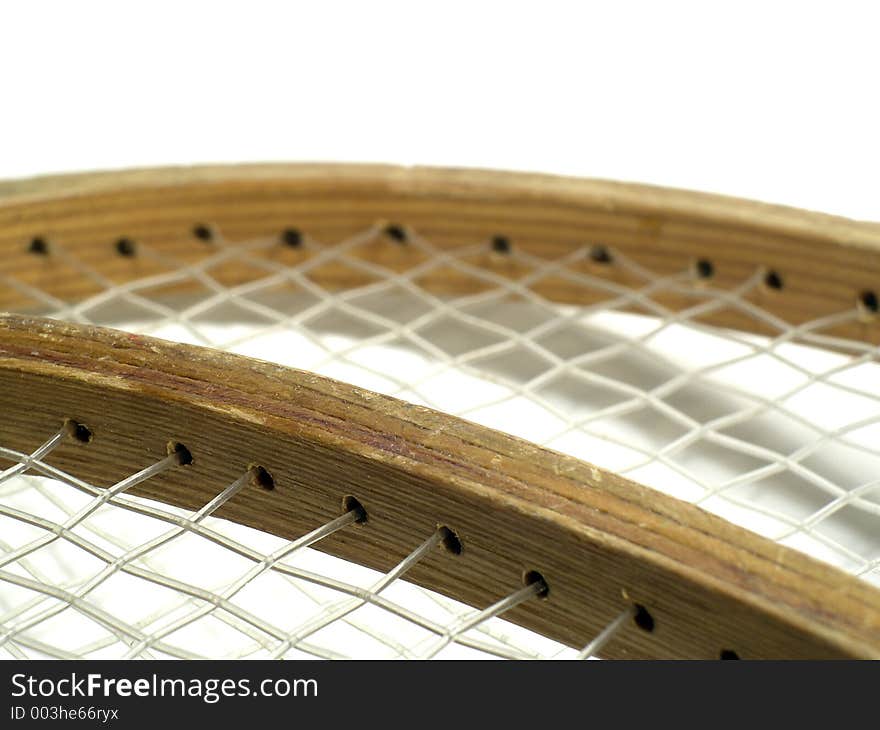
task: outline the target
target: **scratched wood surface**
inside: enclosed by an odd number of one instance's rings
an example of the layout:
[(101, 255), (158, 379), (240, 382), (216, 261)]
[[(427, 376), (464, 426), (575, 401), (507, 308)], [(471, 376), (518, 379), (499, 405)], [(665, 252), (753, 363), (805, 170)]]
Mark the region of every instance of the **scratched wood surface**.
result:
[(273, 491), (253, 486), (225, 505), (218, 515), (292, 539), (341, 513), (344, 497), (353, 496), (368, 510), (368, 522), (318, 544), (321, 550), (385, 571), (443, 524), (456, 532), (465, 547), (461, 555), (435, 554), (412, 571), (412, 580), (477, 606), (485, 606), (519, 587), (527, 571), (538, 571), (551, 587), (548, 599), (529, 602), (511, 613), (509, 618), (573, 647), (584, 644), (628, 603), (643, 604), (656, 622), (652, 633), (632, 627), (608, 646), (609, 656), (716, 657), (725, 649), (744, 657), (807, 657), (880, 656), (880, 614), (877, 591), (858, 580), (699, 510), (578, 460), (465, 421), (308, 373), (224, 353), (109, 330), (7, 315), (0, 324), (0, 436), (5, 444), (27, 452), (69, 418), (87, 425), (94, 437), (88, 445), (71, 441), (52, 455), (52, 463), (104, 487), (162, 457), (169, 442), (184, 443), (195, 461), (143, 484), (136, 493), (195, 510), (256, 462), (276, 481)]
[[(105, 486), (157, 459), (171, 440), (186, 444), (196, 460), (140, 487), (140, 494), (196, 509), (255, 462), (273, 474), (276, 489), (250, 488), (225, 505), (220, 515), (292, 539), (339, 513), (345, 495), (355, 495), (370, 515), (366, 524), (331, 537), (320, 549), (380, 569), (388, 569), (442, 523), (456, 531), (465, 546), (461, 556), (438, 552), (412, 571), (413, 581), (481, 607), (517, 589), (527, 571), (538, 570), (551, 586), (548, 599), (529, 602), (511, 612), (510, 619), (573, 646), (582, 646), (627, 604), (641, 604), (655, 620), (652, 632), (630, 626), (607, 646), (608, 657), (716, 657), (725, 649), (744, 657), (880, 657), (880, 602), (877, 591), (858, 580), (689, 506), (583, 462), (455, 418), (308, 373), (204, 349), (24, 316), (6, 315), (0, 325), (0, 437), (7, 446), (29, 451), (68, 418), (87, 424), (95, 436), (88, 445), (72, 440), (52, 455), (61, 468)], [(6, 273), (70, 302), (89, 295), (95, 287), (54, 253), (58, 246), (118, 284), (208, 255), (213, 244), (193, 234), (194, 225), (208, 225), (231, 241), (282, 234), (289, 227), (330, 243), (372, 226), (393, 223), (442, 247), (469, 245), (500, 235), (535, 255), (554, 257), (595, 242), (613, 247), (662, 273), (679, 271), (709, 259), (717, 285), (734, 284), (759, 269), (779, 273), (786, 286), (757, 293), (761, 306), (795, 323), (862, 304), (863, 317), (837, 334), (876, 343), (879, 331), (868, 299), (880, 275), (879, 227), (754, 203), (632, 185), (464, 171), (334, 166), (256, 166), (65, 177), (0, 185), (0, 248)], [(394, 237), (380, 236), (367, 253), (385, 265), (407, 267), (415, 254)], [(422, 284), (430, 290), (456, 292), (474, 286), (451, 271), (442, 271)], [(330, 266), (320, 272), (322, 286), (343, 288), (361, 283), (352, 271)], [(587, 302), (583, 292), (549, 280), (540, 293), (560, 301)], [(475, 263), (491, 271), (513, 274), (505, 257), (489, 248)], [(626, 273), (585, 258), (585, 270), (631, 285)], [(2, 289), (0, 307), (23, 311), (28, 303), (18, 290)], [(756, 329), (754, 319), (722, 311), (713, 323)], [(279, 246), (277, 260), (295, 263), (308, 253)], [(135, 256), (118, 253), (120, 238), (134, 242)], [(231, 269), (226, 284), (249, 276)], [(667, 298), (669, 307), (688, 303)]]
[[(830, 334), (876, 343), (880, 341), (876, 312), (859, 302), (878, 296), (880, 276), (880, 225), (725, 197), (614, 182), (480, 171), (345, 165), (260, 165), (169, 169), (64, 176), (0, 184), (0, 249), (7, 274), (67, 301), (97, 292), (98, 286), (52, 252), (53, 245), (76, 254), (77, 259), (112, 281), (122, 283), (212, 255), (212, 244), (192, 235), (196, 225), (211, 225), (230, 241), (279, 236), (291, 226), (314, 240), (333, 243), (378, 224), (394, 223), (444, 249), (473, 244), (501, 236), (520, 249), (551, 260), (591, 244), (609, 246), (660, 275), (679, 273), (708, 261), (713, 285), (733, 287), (759, 271), (775, 275), (782, 287), (759, 287), (745, 298), (794, 325), (859, 306), (864, 317), (829, 330)], [(601, 294), (558, 277), (547, 277), (532, 288), (552, 300), (590, 304)], [(415, 249), (381, 237), (364, 254), (387, 267), (405, 269), (420, 260)], [(471, 292), (481, 284), (455, 270), (443, 268), (419, 280), (420, 286), (435, 292)], [(586, 257), (568, 267), (628, 286), (641, 286), (644, 282), (627, 269)], [(312, 273), (318, 285), (343, 289), (363, 283), (362, 273), (332, 262)], [(763, 323), (736, 308), (724, 308), (704, 317), (711, 324), (763, 331)], [(505, 277), (524, 274), (515, 262), (488, 249), (468, 262)], [(224, 284), (240, 283), (261, 273), (246, 267), (232, 266), (215, 273)], [(18, 290), (0, 288), (0, 308), (18, 310), (29, 302)], [(266, 256), (296, 265), (311, 253), (282, 246)], [(689, 296), (666, 292), (655, 298), (675, 310), (694, 304)], [(134, 243), (136, 255), (120, 255), (115, 245), (123, 238)], [(31, 244), (36, 238), (46, 244), (48, 255), (34, 254)]]

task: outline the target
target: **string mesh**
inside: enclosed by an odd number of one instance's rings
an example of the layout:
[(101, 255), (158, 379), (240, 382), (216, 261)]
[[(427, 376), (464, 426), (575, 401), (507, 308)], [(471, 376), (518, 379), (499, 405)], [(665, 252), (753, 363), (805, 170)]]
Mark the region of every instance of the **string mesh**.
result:
[[(313, 371), (491, 426), (578, 457), (685, 500), (875, 583), (880, 583), (880, 407), (877, 347), (828, 335), (828, 330), (861, 317), (856, 306), (795, 327), (761, 308), (748, 296), (766, 283), (766, 272), (756, 271), (733, 288), (719, 289), (692, 269), (660, 277), (614, 250), (604, 252), (637, 286), (624, 286), (574, 266), (592, 253), (587, 247), (553, 261), (505, 245), (494, 248), (519, 274), (507, 277), (475, 263), (494, 246), (489, 241), (450, 250), (438, 248), (411, 230), (402, 244), (418, 254), (408, 268), (380, 265), (363, 253), (388, 233), (378, 226), (333, 245), (297, 236), (301, 258), (294, 266), (269, 254), (285, 243), (276, 238), (234, 243), (211, 231), (212, 253), (195, 263), (178, 261), (138, 243), (137, 257), (161, 265), (161, 271), (117, 285), (53, 241), (51, 253), (94, 286), (95, 294), (70, 303), (6, 276), (3, 282), (32, 303), (29, 313), (106, 326), (234, 352)], [(492, 607), (469, 607), (409, 584), (401, 576), (427, 552), (443, 548), (440, 534), (429, 535), (402, 564), (384, 576), (309, 548), (334, 530), (352, 529), (353, 512), (291, 543), (211, 516), (250, 475), (217, 487), (217, 498), (194, 513), (129, 495), (126, 489), (174, 465), (173, 455), (107, 490), (52, 467), (51, 451), (64, 436), (59, 432), (24, 454), (0, 447), (6, 470), (0, 474), (0, 647), (9, 656), (169, 657), (424, 657), (495, 656), (511, 658), (589, 656), (618, 631), (628, 631), (627, 613), (608, 617), (608, 628), (579, 653), (504, 621), (501, 614), (519, 601), (534, 599), (536, 588), (515, 586)], [(574, 307), (549, 301), (535, 290), (552, 278), (589, 291), (597, 303)], [(769, 337), (707, 326), (702, 319), (729, 308), (757, 320)], [(434, 272), (451, 270), (475, 284), (466, 294), (440, 296), (422, 285)], [(358, 274), (360, 283), (342, 290), (323, 285), (317, 273), (330, 264)], [(673, 312), (659, 302), (669, 293), (688, 298), (689, 307)], [(252, 272), (242, 284), (225, 281), (228, 267)]]

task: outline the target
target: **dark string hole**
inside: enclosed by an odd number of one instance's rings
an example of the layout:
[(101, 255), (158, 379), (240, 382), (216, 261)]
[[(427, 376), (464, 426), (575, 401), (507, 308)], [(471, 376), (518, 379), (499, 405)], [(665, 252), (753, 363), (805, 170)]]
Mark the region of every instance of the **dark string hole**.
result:
[(455, 555), (460, 555), (463, 548), (461, 541), (455, 532), (445, 526), (440, 526), (439, 529), (444, 547), (451, 553)]
[(65, 429), (70, 437), (81, 443), (90, 443), (93, 437), (92, 431), (85, 425), (71, 419), (67, 419), (64, 424)]
[(721, 649), (719, 658), (722, 660), (738, 660), (740, 659), (739, 655), (735, 651), (727, 649)]
[(652, 632), (655, 626), (655, 622), (652, 616), (645, 607), (640, 604), (635, 604), (635, 613), (633, 619), (636, 625), (641, 629), (647, 632)]
[(169, 442), (167, 446), (167, 451), (168, 455), (177, 455), (177, 460), (179, 465), (189, 465), (193, 463), (194, 459), (189, 449), (181, 443), (177, 442)]
[(498, 253), (506, 254), (511, 251), (511, 241), (505, 236), (501, 235), (497, 235), (492, 238), (491, 243), (492, 250)]
[(878, 304), (878, 299), (876, 293), (872, 291), (866, 291), (861, 294), (860, 299), (861, 303), (866, 310), (873, 313), (877, 313), (880, 308), (880, 304)]
[(695, 265), (696, 274), (701, 278), (711, 278), (714, 274), (714, 266), (711, 261), (704, 259), (699, 259)]
[(783, 281), (780, 275), (775, 271), (770, 271), (766, 273), (764, 281), (767, 287), (776, 290), (781, 290), (783, 287)]
[(592, 247), (589, 253), (589, 256), (592, 261), (596, 263), (606, 264), (612, 262), (612, 257), (606, 246), (602, 245), (597, 245)]
[(523, 577), (523, 581), (525, 585), (539, 584), (537, 595), (538, 597), (543, 599), (548, 597), (550, 591), (549, 586), (542, 574), (533, 570), (525, 573)]
[(403, 244), (407, 241), (408, 237), (406, 230), (401, 225), (392, 223), (386, 226), (384, 230), (385, 234), (392, 239)]
[(133, 257), (136, 253), (136, 246), (134, 241), (128, 238), (120, 238), (115, 245), (117, 252), (121, 255), (127, 257)]
[(251, 465), (250, 469), (251, 475), (251, 484), (262, 488), (266, 490), (274, 490), (275, 486), (275, 482), (273, 476), (263, 466), (257, 465)]
[(47, 241), (42, 237), (35, 237), (30, 241), (27, 252), (38, 255), (48, 255), (49, 251), (49, 247)]
[(342, 503), (343, 513), (346, 513), (354, 511), (356, 515), (355, 523), (362, 524), (367, 521), (367, 513), (365, 509), (355, 497), (349, 495), (344, 497)]
[(213, 233), (210, 227), (206, 225), (202, 224), (196, 224), (193, 229), (192, 232), (195, 237), (203, 241), (211, 241), (213, 238)]
[(302, 232), (295, 228), (287, 228), (282, 233), (281, 239), (284, 244), (290, 247), (296, 248), (302, 246)]

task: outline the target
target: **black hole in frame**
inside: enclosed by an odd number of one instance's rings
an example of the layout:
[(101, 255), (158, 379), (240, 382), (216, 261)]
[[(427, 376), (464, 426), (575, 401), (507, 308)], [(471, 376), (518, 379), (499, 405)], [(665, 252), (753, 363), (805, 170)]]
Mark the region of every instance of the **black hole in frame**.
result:
[(38, 236), (31, 240), (28, 246), (28, 252), (37, 255), (48, 255), (49, 251), (49, 246), (45, 238)]
[(539, 584), (539, 588), (536, 595), (540, 598), (544, 599), (548, 597), (550, 592), (549, 585), (540, 572), (533, 570), (529, 570), (523, 576), (523, 583), (528, 586), (536, 584)]
[(720, 651), (719, 658), (722, 660), (738, 660), (740, 659), (739, 655), (735, 651), (727, 649), (723, 649)]
[(592, 262), (606, 264), (612, 262), (612, 257), (610, 252), (606, 246), (602, 244), (593, 246), (590, 250), (589, 256)]
[(179, 442), (169, 442), (167, 446), (167, 451), (168, 455), (176, 455), (177, 457), (178, 464), (184, 466), (192, 464), (194, 459), (189, 449), (183, 444)]
[(210, 227), (204, 224), (198, 224), (193, 227), (192, 232), (195, 237), (203, 241), (211, 241), (213, 238), (213, 233)]
[(125, 237), (118, 239), (115, 245), (117, 252), (121, 255), (127, 257), (134, 257), (136, 254), (136, 244), (132, 239)]
[(300, 230), (295, 228), (287, 228), (282, 232), (281, 237), (282, 242), (287, 246), (294, 248), (300, 247), (302, 244), (302, 234)]
[(653, 631), (655, 627), (655, 622), (653, 617), (647, 609), (642, 604), (636, 604), (633, 619), (635, 624), (641, 629), (649, 633)]
[(396, 241), (404, 244), (408, 239), (407, 233), (403, 226), (392, 222), (385, 227), (384, 232), (387, 236)]
[(70, 437), (79, 442), (85, 444), (90, 443), (93, 438), (93, 433), (89, 427), (72, 419), (67, 419), (64, 424), (65, 429)]
[(454, 531), (445, 526), (440, 526), (439, 530), (441, 534), (441, 539), (444, 546), (449, 552), (455, 555), (459, 555), (462, 553), (463, 547), (460, 539)]
[(512, 245), (510, 241), (506, 236), (501, 235), (497, 235), (492, 237), (491, 244), (492, 250), (498, 253), (506, 254), (511, 251)]
[(271, 473), (262, 466), (254, 464), (250, 466), (251, 474), (251, 484), (252, 484), (268, 491), (275, 490), (275, 481)]
[(343, 514), (354, 511), (356, 515), (355, 523), (362, 524), (366, 522), (368, 518), (367, 512), (360, 502), (355, 497), (348, 495), (343, 498), (342, 502)]
[(865, 291), (860, 296), (860, 301), (866, 310), (873, 313), (877, 313), (880, 308), (880, 303), (878, 303), (878, 298), (875, 292), (871, 291)]
[(775, 271), (770, 271), (766, 273), (764, 280), (765, 284), (768, 288), (776, 290), (782, 290), (784, 283), (782, 277)]
[(696, 274), (701, 278), (711, 278), (714, 274), (714, 265), (709, 259), (699, 259), (695, 265)]

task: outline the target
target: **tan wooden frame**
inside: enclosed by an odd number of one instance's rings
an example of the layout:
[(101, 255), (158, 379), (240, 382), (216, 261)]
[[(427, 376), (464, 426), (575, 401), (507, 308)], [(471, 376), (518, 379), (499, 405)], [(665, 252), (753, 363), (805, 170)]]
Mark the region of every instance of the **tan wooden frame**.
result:
[[(608, 657), (715, 657), (724, 649), (745, 657), (880, 657), (880, 600), (878, 591), (855, 579), (695, 508), (580, 461), (474, 424), (307, 373), (208, 350), (93, 328), (8, 314), (0, 327), (0, 441), (28, 452), (69, 418), (88, 425), (94, 437), (87, 445), (72, 439), (51, 456), (54, 464), (103, 486), (162, 457), (169, 442), (184, 443), (196, 460), (145, 484), (136, 492), (196, 509), (256, 462), (273, 475), (276, 489), (250, 488), (225, 505), (220, 515), (293, 539), (341, 512), (343, 497), (353, 494), (366, 509), (370, 519), (319, 544), (322, 550), (381, 569), (389, 568), (441, 524), (455, 531), (465, 548), (460, 555), (438, 552), (412, 570), (411, 579), (479, 607), (516, 590), (527, 571), (538, 571), (551, 587), (547, 599), (527, 602), (510, 613), (510, 619), (574, 646), (584, 645), (627, 604), (641, 604), (654, 620), (653, 632), (630, 627), (607, 646)], [(209, 245), (191, 235), (194, 224), (210, 224), (230, 240), (276, 235), (291, 225), (318, 240), (333, 241), (381, 222), (395, 222), (443, 247), (471, 244), (501, 235), (534, 255), (557, 256), (589, 243), (607, 244), (661, 273), (679, 271), (700, 260), (711, 261), (716, 284), (730, 286), (761, 269), (779, 273), (785, 287), (760, 293), (762, 307), (796, 323), (855, 307), (880, 279), (880, 228), (826, 216), (698, 194), (614, 183), (468, 171), (310, 165), (183, 169), (63, 177), (0, 185), (0, 252), (7, 274), (72, 301), (89, 291), (52, 253), (57, 244), (117, 282), (139, 277), (161, 265), (148, 257), (118, 255), (114, 244), (124, 237), (152, 251), (190, 261), (207, 254)], [(874, 314), (862, 304), (863, 317), (836, 334), (868, 342), (879, 341)], [(357, 283), (346, 270), (326, 270), (324, 285), (345, 287)], [(582, 301), (582, 294), (548, 283), (543, 294), (562, 301)], [(478, 264), (503, 273), (509, 264), (489, 246)], [(384, 264), (408, 253), (386, 241), (372, 250)], [(430, 288), (454, 292), (466, 285), (449, 274), (425, 283)], [(713, 322), (755, 329), (754, 320), (724, 312)], [(620, 270), (585, 260), (588, 270), (627, 282)], [(17, 294), (6, 288), (0, 306), (14, 310), (24, 305)], [(34, 237), (48, 243), (46, 252), (33, 252)]]

